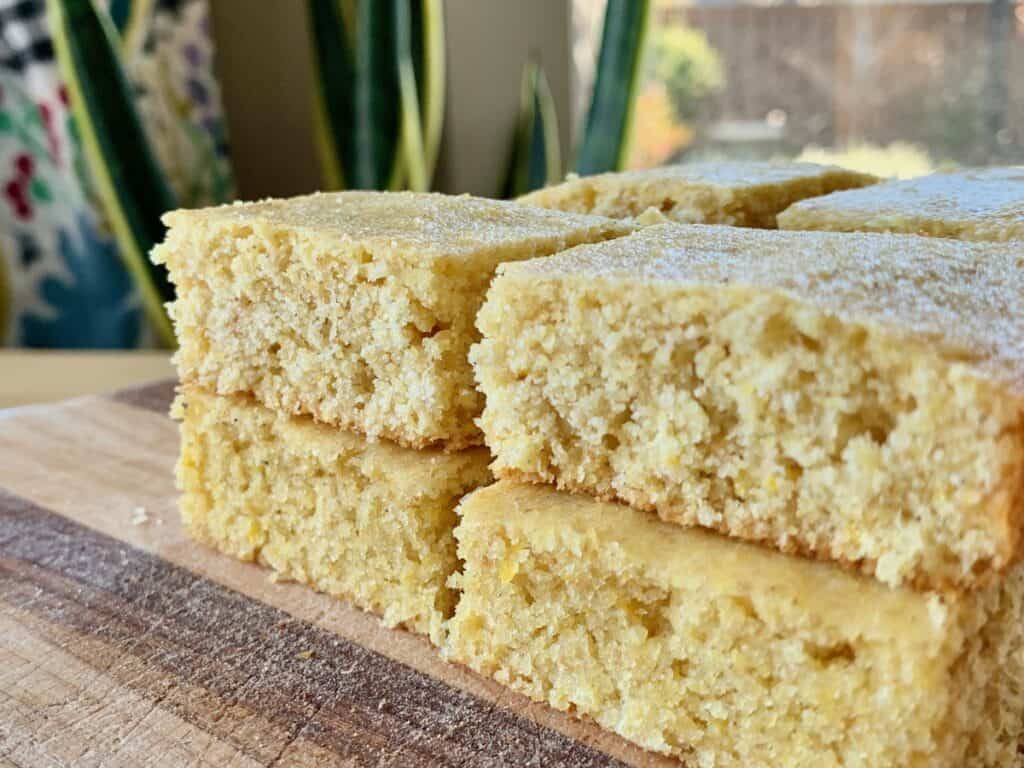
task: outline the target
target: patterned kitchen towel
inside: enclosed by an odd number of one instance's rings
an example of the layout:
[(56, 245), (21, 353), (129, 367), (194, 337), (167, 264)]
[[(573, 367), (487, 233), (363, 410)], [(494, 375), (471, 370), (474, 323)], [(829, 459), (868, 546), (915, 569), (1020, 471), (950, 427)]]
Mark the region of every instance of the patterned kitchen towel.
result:
[[(80, 140), (54, 57), (54, 49), (43, 0), (0, 0), (0, 346), (125, 348), (154, 345), (156, 338), (142, 312), (137, 291), (122, 261), (84, 161)], [(123, 67), (131, 81), (148, 140), (181, 205), (191, 207), (228, 201), (234, 195), (218, 84), (214, 76), (208, 0), (103, 0), (102, 6), (118, 32)]]

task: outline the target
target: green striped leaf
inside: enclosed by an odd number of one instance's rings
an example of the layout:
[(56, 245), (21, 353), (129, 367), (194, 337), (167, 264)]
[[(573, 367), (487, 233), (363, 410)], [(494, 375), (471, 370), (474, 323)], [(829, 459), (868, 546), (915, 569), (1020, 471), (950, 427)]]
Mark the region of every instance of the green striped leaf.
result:
[(593, 91), (576, 162), (576, 171), (582, 175), (618, 170), (623, 167), (627, 156), (636, 98), (637, 85), (650, 13), (650, 0), (608, 0), (606, 11)]
[(420, 46), (414, 50), (414, 61), (417, 65), (417, 81), (419, 89), (426, 176), (429, 184), (435, 172), (439, 153), (443, 127), (445, 103), (445, 78), (446, 58), (444, 5), (443, 0), (422, 0), (422, 21), (418, 33), (414, 29), (413, 43)]
[(87, 166), (106, 216), (112, 227), (122, 259), (138, 287), (146, 314), (165, 343), (173, 346), (175, 337), (162, 303), (173, 299), (173, 290), (164, 267), (152, 264), (148, 258), (149, 250), (163, 238), (164, 229), (159, 217), (176, 206), (173, 194), (153, 155), (135, 107), (131, 89), (122, 68), (116, 46), (116, 34), (107, 18), (99, 13), (91, 0), (46, 0), (60, 72), (69, 92), (71, 107), (81, 139)]
[(444, 97), (444, 41), (443, 0), (308, 0), (317, 81), (315, 89), (316, 139), (328, 188), (347, 186), (355, 188), (394, 189), (407, 185), (415, 189), (429, 189), (439, 149)]
[(396, 161), (400, 135), (400, 96), (394, 34), (394, 9), (393, 4), (379, 0), (358, 0), (354, 78), (354, 109), (352, 115), (352, 145), (343, 162), (348, 183), (351, 187), (367, 189), (384, 189), (396, 186)]
[(350, 121), (353, 98), (352, 88), (354, 77), (353, 55), (349, 44), (351, 32), (346, 28), (346, 19), (338, 0), (309, 0), (307, 8), (313, 39), (314, 70), (317, 74), (314, 90), (315, 137), (320, 156), (325, 186), (330, 190), (344, 187), (343, 164), (344, 147), (348, 144), (345, 133)]
[(423, 77), (422, 58), (422, 5), (412, 0), (393, 0), (395, 8), (395, 38), (400, 94), (401, 113), (400, 184), (406, 181), (410, 189), (424, 192), (430, 186), (427, 174), (421, 111), (421, 103), (419, 95)]
[(445, 57), (443, 0), (395, 0), (396, 42), (401, 100), (401, 135), (399, 183), (407, 183), (412, 190), (425, 191), (430, 187), (439, 151), (444, 107), (444, 73)]
[(118, 34), (121, 36), (128, 25), (131, 14), (132, 6), (132, 0), (110, 0), (108, 11), (111, 21)]
[(546, 76), (542, 68), (531, 60), (524, 68), (520, 89), (520, 109), (505, 181), (502, 190), (502, 197), (514, 198), (548, 184), (557, 183), (562, 177), (561, 155), (556, 108)]
[(121, 48), (123, 59), (129, 61), (140, 53), (145, 42), (145, 36), (148, 25), (149, 18), (153, 10), (155, 0), (112, 0), (110, 7), (111, 19), (121, 39)]

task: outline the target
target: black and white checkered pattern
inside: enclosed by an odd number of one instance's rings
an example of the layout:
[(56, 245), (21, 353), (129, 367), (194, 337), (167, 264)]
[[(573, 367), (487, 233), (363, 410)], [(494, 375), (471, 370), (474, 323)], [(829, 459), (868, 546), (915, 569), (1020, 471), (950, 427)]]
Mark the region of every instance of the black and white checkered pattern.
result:
[(52, 39), (46, 17), (45, 0), (0, 0), (0, 68), (21, 72), (33, 64), (50, 64), (54, 58)]

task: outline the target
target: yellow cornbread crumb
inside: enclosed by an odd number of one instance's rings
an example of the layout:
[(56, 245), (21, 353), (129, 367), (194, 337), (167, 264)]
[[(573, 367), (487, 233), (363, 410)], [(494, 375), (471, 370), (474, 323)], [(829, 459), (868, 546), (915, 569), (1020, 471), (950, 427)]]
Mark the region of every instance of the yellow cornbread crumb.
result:
[(477, 336), (473, 321), (494, 270), (499, 262), (550, 254), (574, 245), (620, 235), (627, 230), (621, 223), (465, 196), (350, 191), (170, 213), (163, 218), (169, 229), (165, 242), (153, 251), (153, 261), (166, 264), (179, 296), (170, 308), (180, 344), (176, 359), (181, 380), (219, 394), (250, 394), (270, 408), (293, 414), (309, 414), (322, 422), (415, 447), (438, 445), (454, 450), (482, 442), (474, 421), (482, 406), (465, 353)]
[(500, 268), (478, 320), (484, 338), (470, 353), (487, 404), (481, 420), (497, 476), (545, 482), (655, 510), (666, 520), (711, 528), (792, 551), (853, 563), (887, 583), (960, 588), (988, 581), (1018, 558), (1024, 500), (1024, 272), (1017, 247), (895, 235), (799, 233), (703, 226), (660, 225), (622, 239)]
[(560, 184), (525, 195), (519, 199), (521, 203), (579, 213), (595, 214), (620, 219), (635, 219), (642, 225), (671, 221), (686, 223), (710, 223), (752, 227), (775, 228), (777, 214), (798, 200), (854, 187), (861, 187), (878, 181), (875, 177), (835, 167), (804, 163), (748, 162), (713, 162), (672, 165), (649, 169), (571, 178)]
[(191, 536), (232, 556), (270, 566), (281, 578), (303, 582), (381, 615), (388, 626), (404, 625), (440, 641), (457, 596), (445, 583), (458, 566), (453, 536), (455, 505), (464, 493), (489, 481), (488, 454), (483, 448), (449, 453), (436, 450), (413, 451), (387, 442), (368, 443), (363, 437), (314, 423), (311, 419), (277, 414), (239, 396), (215, 396), (188, 388), (175, 404), (174, 415), (181, 420), (181, 454), (177, 470), (183, 522)]
[(813, 230), (895, 232), (981, 241), (1024, 240), (1024, 167), (1003, 167), (934, 174), (907, 180), (891, 181), (863, 190), (843, 191), (820, 198), (798, 202), (778, 216), (779, 226), (784, 229)]
[[(696, 768), (783, 766), (787, 768), (998, 768), (1017, 765), (1024, 710), (1024, 567), (1015, 567), (1005, 581), (967, 595), (945, 596), (891, 588), (827, 564), (804, 560), (697, 530), (668, 525), (643, 512), (545, 488), (502, 481), (463, 499), (456, 536), (465, 566), (457, 581), (463, 591), (447, 637), (446, 655), (537, 700), (584, 715), (648, 749), (677, 756)], [(499, 565), (514, 559), (519, 564), (514, 576)]]

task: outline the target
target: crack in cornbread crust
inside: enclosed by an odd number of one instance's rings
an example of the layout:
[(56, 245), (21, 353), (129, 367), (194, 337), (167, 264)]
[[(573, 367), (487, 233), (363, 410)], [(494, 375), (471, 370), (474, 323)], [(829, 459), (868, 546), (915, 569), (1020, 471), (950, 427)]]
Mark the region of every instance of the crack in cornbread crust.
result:
[(169, 309), (181, 343), (175, 359), (183, 382), (221, 394), (252, 394), (266, 406), (291, 414), (310, 414), (323, 423), (416, 448), (440, 447), (454, 451), (483, 443), (473, 420), (483, 407), (466, 358), (470, 344), (479, 337), (473, 322), (497, 263), (548, 254), (579, 244), (619, 236), (629, 230), (622, 223), (464, 196), (354, 191), (166, 214), (164, 221), (170, 228), (165, 242), (154, 250), (153, 260), (168, 266), (179, 296)]
[(906, 766), (910, 768), (985, 768), (1019, 764), (1024, 682), (1022, 627), (1024, 570), (1015, 568), (1003, 582), (968, 594), (938, 595), (888, 587), (826, 564), (802, 560), (697, 530), (667, 525), (640, 511), (505, 480), (467, 496), (460, 505), (459, 552), (466, 564), (457, 582), (463, 593), (450, 627), (446, 655), (558, 709), (575, 709), (649, 749), (679, 756), (693, 755), (698, 766)]
[[(560, 256), (503, 269), (478, 320), (485, 339), (471, 353), (487, 403), (481, 423), (496, 459), (492, 469), (500, 476), (528, 477), (654, 510), (673, 523), (696, 524), (792, 550), (847, 561), (889, 583), (948, 589), (975, 587), (1002, 573), (1019, 557), (1024, 476), (1024, 406), (1012, 372), (1019, 364), (1021, 318), (1007, 317), (1022, 282), (1015, 249), (897, 236), (807, 235), (665, 225), (605, 246), (576, 249)], [(980, 341), (969, 353), (948, 330)], [(924, 310), (949, 311), (939, 322)], [(802, 262), (801, 253), (813, 253), (813, 267)]]
[(877, 183), (878, 178), (835, 167), (804, 163), (748, 162), (696, 163), (571, 178), (563, 183), (519, 197), (521, 203), (573, 212), (634, 219), (652, 209), (668, 220), (681, 223), (704, 223), (769, 228), (776, 227), (776, 215), (796, 201), (845, 189)]
[(182, 518), (187, 531), (194, 538), (236, 558), (269, 566), (279, 577), (302, 582), (381, 615), (388, 626), (402, 625), (441, 641), (457, 596), (446, 583), (459, 566), (453, 535), (456, 503), (464, 493), (491, 481), (486, 450), (474, 449), (457, 454), (437, 451), (415, 451), (384, 442), (370, 443), (361, 437), (312, 422), (308, 417), (292, 417), (272, 412), (243, 396), (218, 396), (185, 387), (172, 409), (181, 424), (182, 448), (177, 470)]
[(810, 230), (897, 232), (980, 241), (1006, 241), (1024, 239), (1024, 168), (989, 168), (937, 174), (912, 179), (886, 182), (865, 190), (841, 191), (821, 198), (797, 202), (778, 216), (781, 229)]

